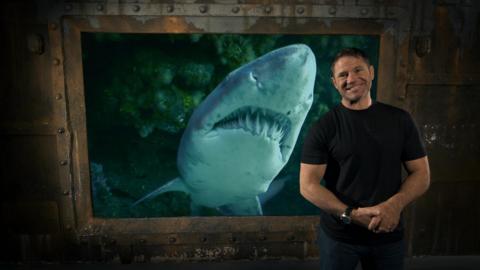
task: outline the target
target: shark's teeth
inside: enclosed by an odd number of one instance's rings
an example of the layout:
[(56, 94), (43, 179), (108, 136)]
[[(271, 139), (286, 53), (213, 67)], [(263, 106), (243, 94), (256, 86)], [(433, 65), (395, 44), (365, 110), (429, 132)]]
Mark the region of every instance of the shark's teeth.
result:
[(284, 139), (289, 133), (291, 126), (290, 120), (283, 114), (267, 109), (255, 107), (243, 107), (233, 112), (215, 124), (213, 129), (223, 128), (221, 129), (242, 129), (256, 136), (260, 136), (267, 137), (274, 141), (277, 141), (282, 146)]

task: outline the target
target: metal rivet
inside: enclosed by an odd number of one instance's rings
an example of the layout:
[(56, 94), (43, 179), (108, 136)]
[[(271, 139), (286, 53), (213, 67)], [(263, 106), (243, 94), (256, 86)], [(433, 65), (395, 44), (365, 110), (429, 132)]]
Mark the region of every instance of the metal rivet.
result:
[(66, 12), (67, 11), (71, 11), (73, 7), (72, 4), (66, 4), (65, 7)]
[(232, 13), (236, 13), (235, 14), (239, 12), (240, 10), (241, 9), (237, 6), (232, 8)]
[(169, 243), (171, 243), (171, 244), (176, 242), (176, 238), (174, 237), (169, 237)]
[(299, 14), (303, 14), (305, 10), (304, 7), (298, 7), (296, 10), (297, 13)]
[(139, 12), (140, 10), (140, 6), (138, 5), (134, 5), (132, 9), (134, 12)]
[(98, 4), (96, 7), (97, 11), (103, 11), (104, 10), (104, 6), (102, 4)]
[(64, 190), (63, 193), (63, 195), (67, 196), (67, 194), (68, 196), (70, 192), (68, 190)]
[(362, 8), (361, 11), (361, 15), (365, 16), (366, 15), (368, 14), (369, 10), (365, 8)]
[(40, 55), (44, 53), (44, 44), (43, 37), (39, 34), (29, 34), (27, 37), (27, 46), (30, 52)]
[(207, 237), (202, 237), (201, 240), (203, 243), (207, 242), (208, 238), (207, 240)]
[(54, 66), (55, 65), (56, 66), (60, 64), (60, 60), (58, 58), (54, 58), (52, 62)]
[(58, 27), (59, 26), (55, 23), (51, 23), (50, 25), (50, 29), (52, 30), (56, 30)]
[(329, 13), (329, 14), (333, 15), (336, 14), (337, 10), (336, 7), (330, 7), (328, 11)]
[(271, 6), (267, 6), (264, 8), (264, 12), (267, 14), (270, 14), (272, 11), (272, 7)]
[(60, 165), (64, 166), (68, 164), (68, 161), (66, 160), (61, 160), (60, 163)]
[(203, 5), (199, 7), (199, 11), (202, 13), (206, 13), (208, 11), (208, 7), (205, 5)]
[(63, 128), (58, 128), (57, 131), (57, 133), (61, 134), (65, 133), (65, 129)]
[(55, 97), (56, 100), (60, 100), (64, 97), (60, 94), (57, 94)]
[(167, 12), (170, 13), (174, 11), (174, 6), (172, 5), (168, 5), (167, 8)]

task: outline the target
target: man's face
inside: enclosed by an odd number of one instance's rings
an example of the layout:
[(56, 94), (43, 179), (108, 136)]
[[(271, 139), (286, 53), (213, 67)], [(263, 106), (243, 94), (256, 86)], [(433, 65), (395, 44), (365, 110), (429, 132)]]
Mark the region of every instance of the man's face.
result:
[(348, 101), (351, 104), (356, 103), (363, 99), (371, 97), (369, 93), (374, 75), (374, 71), (373, 66), (369, 66), (361, 57), (345, 56), (338, 59), (334, 66), (332, 81), (334, 85), (344, 100)]

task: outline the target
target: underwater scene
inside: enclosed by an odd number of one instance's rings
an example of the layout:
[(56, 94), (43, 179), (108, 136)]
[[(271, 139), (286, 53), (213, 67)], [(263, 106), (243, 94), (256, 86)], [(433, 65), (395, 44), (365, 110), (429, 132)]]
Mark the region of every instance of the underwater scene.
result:
[[(354, 35), (178, 34), (146, 34), (82, 33), (82, 51), (91, 188), (94, 216), (105, 218), (126, 218), (202, 216), (291, 216), (319, 214), (319, 210), (300, 195), (298, 175), (303, 140), (310, 126), (332, 107), (340, 102), (340, 97), (330, 81), (330, 62), (342, 47), (356, 47), (364, 50), (369, 56), (373, 65), (378, 66), (379, 37)], [(376, 81), (372, 86), (372, 98), (376, 98)]]

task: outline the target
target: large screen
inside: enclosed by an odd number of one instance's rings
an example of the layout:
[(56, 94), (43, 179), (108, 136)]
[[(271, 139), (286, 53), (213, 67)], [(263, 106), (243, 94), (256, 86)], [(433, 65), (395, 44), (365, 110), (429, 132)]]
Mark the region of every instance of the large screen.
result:
[[(298, 179), (301, 149), (305, 135), (311, 125), (332, 107), (339, 103), (340, 97), (330, 81), (330, 61), (342, 47), (356, 47), (365, 50), (376, 68), (378, 61), (379, 37), (354, 35), (180, 34), (129, 34), (84, 32), (81, 36), (91, 187), (94, 216), (106, 218), (130, 218), (196, 216), (282, 216), (317, 215), (319, 210), (300, 196)], [(375, 80), (372, 89), (372, 98), (377, 97)]]

